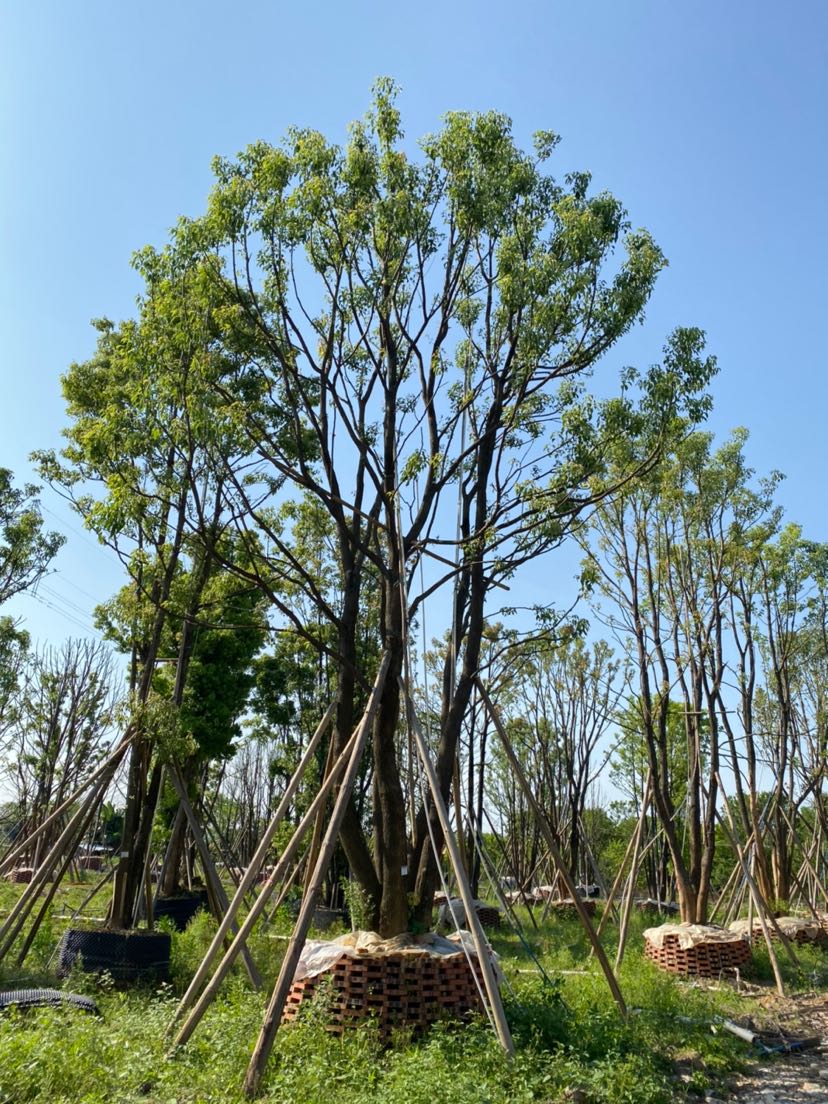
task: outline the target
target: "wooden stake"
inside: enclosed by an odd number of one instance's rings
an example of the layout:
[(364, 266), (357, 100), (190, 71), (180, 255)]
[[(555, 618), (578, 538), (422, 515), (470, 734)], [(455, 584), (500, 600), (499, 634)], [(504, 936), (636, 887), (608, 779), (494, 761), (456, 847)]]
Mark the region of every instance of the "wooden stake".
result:
[[(283, 879), (311, 823), (327, 802), (329, 794), (346, 765), (353, 751), (358, 734), (358, 729), (352, 736), (338, 757), (309, 808), (300, 821), (274, 869), (264, 885), (236, 935), (219, 963), (213, 976), (196, 1002), (191, 1014), (182, 1026), (174, 1041), (174, 1047), (182, 1045), (189, 1039), (233, 964), (241, 947), (268, 903), (275, 888)], [(218, 947), (216, 936), (204, 961), (212, 960)], [(285, 886), (274, 908), (278, 907), (287, 886), (298, 871), (299, 863)], [(172, 1027), (184, 1006), (184, 998), (168, 1029)], [(191, 1000), (195, 990), (192, 983), (185, 997)], [(206, 970), (200, 969), (199, 973), (202, 979), (206, 976)]]
[[(216, 918), (220, 924), (223, 913), (227, 911), (229, 904), (225, 891), (213, 862), (202, 831), (188, 798), (185, 786), (177, 766), (173, 766), (168, 773), (187, 817), (208, 883), (208, 887), (211, 888), (219, 908)], [(242, 952), (246, 969), (251, 982), (256, 989), (260, 989), (263, 981), (248, 949), (245, 945)], [(231, 921), (234, 932), (236, 929), (235, 921)]]
[(248, 1068), (244, 1084), (244, 1092), (249, 1097), (256, 1096), (279, 1025), (284, 1007), (313, 917), (319, 893), (337, 843), (340, 829), (356, 779), (367, 739), (378, 705), (390, 662), (390, 654), (385, 652), (367, 706), (358, 730), (358, 736), (339, 791), (310, 885), (304, 896), (295, 928), (288, 945), (282, 964)]
[[(489, 948), (476, 907), (457, 841), (452, 831), (448, 811), (442, 796), (438, 778), (425, 740), (406, 687), (403, 687), (411, 726), (420, 758), (427, 778), (432, 799), (438, 816), (465, 913), (466, 924), (470, 927), (498, 1037), (503, 1048), (510, 1057), (514, 1056), (515, 1050), (489, 953)], [(439, 854), (434, 857), (439, 863)]]
[(627, 1008), (619, 986), (602, 945), (580, 898), (575, 888), (575, 884), (567, 870), (548, 821), (535, 796), (505, 731), (499, 716), (479, 677), (477, 682), (482, 698), (490, 714), (506, 755), (530, 806), (534, 812), (540, 829), (560, 875), (574, 903), (580, 919), (591, 943), (613, 997), (623, 1018), (627, 1018)]

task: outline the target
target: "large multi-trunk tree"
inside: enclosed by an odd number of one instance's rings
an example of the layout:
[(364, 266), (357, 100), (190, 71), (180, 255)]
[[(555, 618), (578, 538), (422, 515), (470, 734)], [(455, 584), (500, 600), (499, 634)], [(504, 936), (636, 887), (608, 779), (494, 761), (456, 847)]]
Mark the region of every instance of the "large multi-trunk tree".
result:
[[(623, 483), (659, 449), (659, 429), (686, 403), (701, 413), (698, 393), (710, 373), (696, 333), (675, 339), (666, 361), (642, 379), (626, 373), (617, 398), (599, 404), (583, 390), (589, 371), (641, 316), (664, 258), (647, 232), (630, 230), (622, 204), (606, 193), (590, 195), (588, 174), (575, 173), (558, 182), (546, 170), (557, 140), (550, 133), (537, 134), (532, 152), (519, 149), (504, 115), (451, 113), (440, 132), (423, 140), (418, 155), (406, 152), (392, 84), (380, 81), (370, 115), (354, 126), (343, 149), (312, 130), (292, 130), (282, 145), (254, 144), (235, 160), (216, 161), (216, 183), (205, 216), (179, 225), (173, 248), (212, 260), (229, 369), (215, 385), (228, 417), (246, 434), (246, 449), (217, 457), (226, 507), (249, 542), (265, 590), (292, 587), (313, 604), (320, 621), (334, 628), (332, 648), (338, 670), (335, 746), (342, 747), (357, 721), (373, 672), (360, 663), (358, 646), (365, 604), (380, 599), (380, 642), (391, 661), (372, 730), (372, 821), (367, 827), (351, 805), (341, 835), (351, 869), (372, 903), (372, 920), (385, 936), (428, 922), (437, 873), (429, 839), (442, 837), (429, 802), (412, 803), (404, 737), (405, 703), (401, 692), (409, 630), (427, 599), (443, 588), (449, 643), (444, 656), (439, 730), (434, 749), (440, 786), (448, 797), (461, 728), (478, 671), (487, 599), (527, 562), (558, 546), (575, 520), (596, 500), (589, 488), (613, 442), (627, 433), (648, 434), (651, 448), (618, 475)], [(291, 496), (314, 500), (328, 516), (341, 590), (333, 606), (294, 547), (278, 503)]]
[[(649, 464), (660, 448), (662, 429), (679, 413), (701, 415), (709, 369), (696, 331), (677, 333), (661, 366), (620, 374), (618, 397), (598, 402), (584, 388), (591, 369), (641, 317), (664, 258), (647, 231), (630, 229), (623, 206), (608, 193), (591, 194), (589, 175), (575, 172), (558, 181), (547, 171), (557, 138), (540, 132), (530, 153), (518, 148), (504, 115), (455, 113), (414, 152), (406, 152), (392, 82), (379, 82), (372, 109), (340, 148), (312, 130), (293, 130), (279, 147), (257, 142), (234, 160), (216, 161), (216, 183), (203, 217), (181, 221), (164, 252), (145, 251), (139, 260), (148, 284), (140, 324), (103, 333), (101, 354), (69, 384), (75, 412), (82, 420), (71, 433), (78, 480), (106, 475), (107, 501), (85, 511), (100, 533), (130, 523), (133, 572), (155, 562), (152, 591), (171, 587), (187, 530), (220, 563), (225, 557), (215, 531), (235, 524), (235, 570), (267, 595), (280, 626), (326, 654), (337, 669), (334, 750), (342, 748), (361, 715), (379, 653), (390, 659), (372, 731), (370, 819), (352, 801), (341, 831), (349, 867), (370, 901), (372, 923), (385, 936), (428, 922), (438, 873), (430, 842), (442, 836), (429, 801), (415, 801), (403, 690), (410, 627), (437, 593), (447, 638), (434, 752), (442, 792), (448, 796), (464, 716), (477, 678), (489, 595), (503, 590), (521, 566), (558, 546), (585, 511)], [(328, 540), (332, 577), (323, 583), (295, 535), (298, 508), (315, 510)], [(647, 444), (612, 480), (597, 480), (614, 445), (628, 434)], [(140, 399), (134, 418), (120, 408), (106, 374), (127, 364), (123, 400)], [(145, 688), (158, 647), (141, 657)], [(366, 625), (374, 617), (379, 639), (365, 649)], [(132, 451), (146, 433), (149, 461)], [(90, 400), (90, 384), (108, 396)]]

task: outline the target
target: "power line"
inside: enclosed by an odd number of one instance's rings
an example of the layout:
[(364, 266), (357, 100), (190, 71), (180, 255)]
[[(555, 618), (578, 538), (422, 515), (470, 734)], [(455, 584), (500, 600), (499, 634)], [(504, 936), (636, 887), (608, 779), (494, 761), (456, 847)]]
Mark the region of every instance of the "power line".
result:
[(89, 612), (87, 607), (81, 605), (66, 597), (45, 582), (41, 581), (37, 590), (44, 590), (48, 596), (58, 601), (83, 617), (89, 617)]
[(80, 593), (97, 603), (99, 599), (67, 577), (61, 572), (60, 575), (61, 580), (67, 583)]
[(78, 628), (82, 629), (86, 633), (93, 634), (103, 639), (99, 631), (95, 628), (87, 623), (82, 622), (80, 619), (67, 610), (62, 608), (31, 590), (29, 593), (33, 599), (43, 606), (58, 614)]
[(64, 518), (49, 507), (41, 503), (41, 509), (52, 516), (66, 528), (75, 534), (89, 546), (104, 554), (107, 554), (106, 549), (100, 543), (94, 542), (89, 538), (89, 534), (78, 528)]

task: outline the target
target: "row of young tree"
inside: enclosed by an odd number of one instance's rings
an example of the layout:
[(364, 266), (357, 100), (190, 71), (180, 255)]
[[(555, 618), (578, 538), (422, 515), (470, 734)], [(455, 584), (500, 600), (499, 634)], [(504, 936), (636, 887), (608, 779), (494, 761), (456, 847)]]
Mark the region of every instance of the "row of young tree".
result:
[[(443, 833), (432, 802), (418, 787), (410, 737), (413, 710), (425, 713), (441, 791), (470, 823), (467, 858), (487, 815), (496, 817), (526, 872), (539, 849), (520, 797), (488, 745), (477, 687), (482, 676), (497, 698), (574, 870), (582, 868), (588, 797), (614, 724), (624, 723), (640, 746), (685, 916), (701, 917), (707, 908), (722, 751), (746, 767), (735, 776), (743, 833), (759, 841), (768, 892), (781, 897), (792, 871), (783, 824), (820, 791), (802, 752), (805, 640), (820, 663), (816, 616), (815, 551), (779, 528), (770, 484), (752, 488), (738, 439), (717, 455), (697, 428), (710, 408), (706, 388), (716, 368), (699, 329), (678, 329), (667, 341), (662, 362), (641, 373), (623, 370), (614, 398), (599, 400), (586, 388), (590, 372), (642, 316), (664, 258), (647, 231), (631, 229), (621, 203), (606, 193), (592, 194), (587, 173), (556, 180), (547, 169), (558, 139), (540, 132), (530, 152), (518, 148), (504, 115), (452, 113), (414, 157), (406, 153), (392, 83), (382, 81), (370, 112), (340, 148), (312, 130), (292, 130), (280, 147), (259, 143), (215, 166), (216, 183), (203, 216), (180, 221), (164, 249), (145, 248), (134, 261), (144, 286), (134, 320), (99, 323), (96, 353), (62, 380), (70, 419), (63, 451), (37, 454), (41, 475), (70, 499), (87, 527), (121, 559), (128, 582), (98, 614), (102, 631), (128, 658), (124, 827), (108, 923), (126, 929), (136, 917), (158, 816), (173, 831), (165, 871), (174, 890), (187, 830), (167, 780), (174, 769), (243, 860), (329, 702), (337, 702), (331, 738), (296, 805), (297, 812), (360, 721), (378, 669), (383, 669), (366, 761), (340, 830), (344, 858), (368, 905), (366, 921), (385, 936), (430, 923)], [(605, 619), (624, 644), (616, 659), (607, 644), (585, 644), (539, 596), (529, 631), (499, 634), (489, 624), (493, 599), (523, 567), (575, 539), (585, 543), (584, 586), (606, 595)], [(447, 611), (444, 638), (416, 663), (412, 638), (427, 609)], [(776, 796), (767, 810), (756, 802), (766, 730), (779, 772)], [(416, 672), (427, 670), (430, 689), (411, 694)], [(684, 721), (684, 758), (675, 735), (676, 708)], [(252, 736), (234, 759), (245, 716)], [(640, 754), (629, 755), (640, 785)]]
[[(676, 885), (685, 915), (702, 921), (732, 852), (717, 830), (719, 769), (725, 767), (742, 842), (754, 838), (757, 876), (767, 900), (789, 901), (804, 848), (794, 824), (823, 827), (825, 636), (824, 550), (783, 524), (772, 498), (778, 477), (756, 484), (745, 462), (743, 433), (715, 453), (709, 436), (683, 435), (647, 478), (595, 514), (582, 543), (586, 553), (584, 581), (601, 599), (595, 610), (619, 643), (619, 660), (605, 641), (587, 645), (580, 634), (542, 633), (526, 641), (496, 625), (485, 630), (481, 661), (525, 767), (572, 870), (583, 882), (610, 876), (640, 810), (648, 777), (654, 777), (670, 807), (669, 825), (646, 867), (649, 890), (666, 899)], [(195, 629), (194, 661), (182, 704), (183, 723), (193, 742), (186, 776), (206, 794), (232, 854), (243, 865), (252, 853), (320, 714), (337, 689), (331, 659), (284, 633), (264, 649), (264, 625), (253, 601), (244, 610), (255, 615), (251, 629), (224, 631), (214, 589), (211, 601), (218, 627)], [(4, 665), (5, 694), (2, 712), (6, 833), (15, 838), (31, 832), (100, 761), (116, 721), (114, 690), (118, 678), (105, 648), (81, 640), (30, 654), (20, 633)], [(515, 779), (490, 739), (490, 719), (473, 693), (457, 759), (465, 784), (450, 793), (466, 820), (465, 847), (475, 888), (482, 874), (475, 838), (499, 831), (508, 840), (508, 869), (526, 886), (536, 877), (544, 855), (541, 835)], [(609, 764), (614, 785), (628, 799), (612, 819), (595, 808), (593, 785)], [(335, 570), (322, 527), (306, 524), (302, 556), (315, 558), (319, 578)], [(100, 610), (101, 623), (124, 652), (134, 644), (120, 632), (130, 589)], [(362, 819), (370, 805), (370, 771), (365, 771), (357, 804)], [(168, 830), (177, 800), (172, 793), (158, 804)], [(28, 859), (35, 865), (55, 836), (42, 836)], [(181, 865), (173, 860), (164, 890), (174, 894)], [(658, 835), (664, 822), (657, 805), (651, 813), (651, 835)], [(645, 702), (648, 688), (658, 722), (648, 726)], [(158, 693), (171, 681), (163, 665), (155, 676)], [(435, 679), (439, 674), (439, 649), (427, 657)], [(311, 799), (309, 787), (296, 803), (297, 816)], [(242, 714), (247, 736), (240, 746)]]
[[(746, 433), (739, 431), (717, 450), (710, 435), (679, 423), (662, 458), (650, 471), (598, 506), (578, 538), (584, 554), (582, 584), (596, 621), (611, 633), (618, 659), (604, 641), (588, 649), (579, 639), (512, 660), (501, 685), (501, 707), (511, 715), (512, 731), (573, 868), (589, 880), (595, 876), (578, 850), (590, 836), (584, 825), (589, 782), (601, 775), (611, 747), (611, 777), (635, 823), (646, 795), (651, 802), (650, 837), (660, 836), (648, 862), (649, 887), (665, 900), (676, 893), (684, 920), (705, 922), (713, 893), (737, 860), (722, 815), (753, 863), (764, 899), (784, 905), (803, 890), (800, 868), (804, 860), (821, 869), (821, 849), (813, 843), (825, 830), (826, 717), (825, 690), (828, 674), (826, 583), (828, 547), (805, 539), (797, 526), (785, 524), (774, 496), (780, 475), (758, 480), (745, 460)], [(517, 786), (498, 771), (496, 789), (518, 871), (528, 871), (538, 862), (541, 845)]]

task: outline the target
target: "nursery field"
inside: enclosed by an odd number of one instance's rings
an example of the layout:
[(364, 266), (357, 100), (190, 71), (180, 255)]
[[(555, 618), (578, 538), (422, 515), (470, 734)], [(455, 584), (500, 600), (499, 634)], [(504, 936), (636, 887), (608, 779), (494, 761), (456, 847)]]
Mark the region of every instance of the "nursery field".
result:
[[(766, 952), (758, 946), (739, 993), (734, 982), (687, 982), (662, 973), (642, 957), (642, 930), (656, 920), (635, 916), (619, 979), (631, 1014), (622, 1022), (576, 920), (552, 917), (535, 932), (524, 915), (527, 945), (507, 928), (491, 937), (505, 974), (504, 999), (517, 1050), (515, 1060), (506, 1059), (486, 1021), (439, 1025), (417, 1042), (401, 1036), (385, 1048), (370, 1025), (336, 1038), (326, 1032), (324, 994), (303, 1011), (300, 1023), (280, 1030), (263, 1086), (263, 1101), (352, 1104), (371, 1102), (418, 1104), (444, 1099), (455, 1104), (494, 1104), (565, 1101), (648, 1104), (723, 1095), (753, 1055), (746, 1043), (715, 1028), (721, 1017), (772, 1025), (780, 1009)], [(63, 926), (86, 889), (70, 886), (59, 891), (48, 922), (42, 926), (24, 974), (7, 967), (0, 975), (2, 989), (49, 985), (94, 996), (102, 1015), (97, 1018), (69, 1008), (7, 1012), (0, 1023), (0, 1101), (63, 1104), (188, 1104), (242, 1101), (241, 1084), (264, 1010), (264, 994), (253, 992), (240, 972), (233, 975), (187, 1046), (170, 1057), (166, 1031), (178, 999), (197, 966), (213, 930), (212, 918), (200, 913), (184, 933), (172, 932), (172, 980), (159, 988), (118, 989), (105, 976), (98, 980), (79, 972), (61, 981), (54, 974), (55, 949)], [(798, 971), (782, 962), (788, 993), (818, 993), (828, 987), (828, 952), (803, 946)], [(274, 979), (291, 921), (287, 914), (251, 942), (267, 985)], [(0, 887), (0, 908), (5, 912), (20, 889)], [(604, 943), (612, 957), (615, 937), (610, 923)]]

